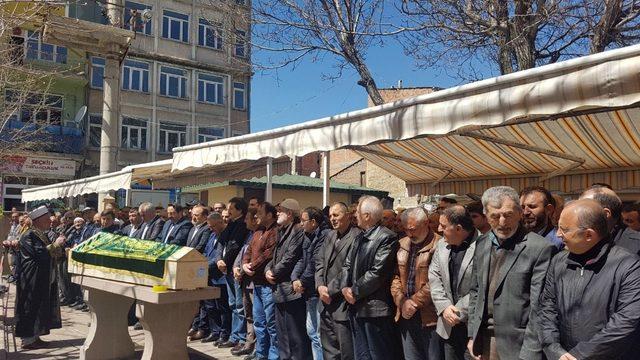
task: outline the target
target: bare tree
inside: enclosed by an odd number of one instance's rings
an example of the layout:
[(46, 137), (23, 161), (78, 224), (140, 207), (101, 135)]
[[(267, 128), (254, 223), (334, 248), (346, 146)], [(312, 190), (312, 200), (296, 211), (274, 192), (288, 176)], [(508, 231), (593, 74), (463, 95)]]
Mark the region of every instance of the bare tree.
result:
[(252, 46), (255, 50), (270, 53), (267, 62), (255, 64), (258, 68), (273, 69), (289, 66), (295, 67), (303, 58), (319, 61), (334, 60), (334, 72), (324, 76), (333, 79), (340, 77), (345, 68), (350, 67), (359, 74), (358, 85), (364, 87), (372, 101), (376, 104), (384, 103), (366, 60), (369, 47), (380, 45), (385, 40), (408, 29), (394, 25), (390, 12), (396, 8), (385, 9), (385, 0), (254, 0), (252, 8)]
[(26, 38), (26, 28), (32, 28), (52, 4), (39, 1), (24, 2), (10, 1), (0, 2), (0, 159), (16, 155), (22, 155), (28, 151), (45, 151), (51, 146), (52, 136), (44, 129), (51, 117), (60, 120), (57, 114), (52, 114), (50, 108), (57, 99), (50, 94), (50, 90), (57, 76), (64, 76), (63, 72), (52, 68), (45, 68), (33, 66), (25, 60)]
[(441, 65), (443, 61), (470, 68), (472, 60), (490, 61), (501, 74), (505, 74), (568, 58), (601, 51), (614, 46), (626, 45), (637, 41), (640, 28), (640, 4), (634, 0), (470, 0), (463, 1), (450, 0), (403, 0), (401, 8), (408, 24), (422, 30), (410, 33), (404, 38), (406, 52), (428, 67)]

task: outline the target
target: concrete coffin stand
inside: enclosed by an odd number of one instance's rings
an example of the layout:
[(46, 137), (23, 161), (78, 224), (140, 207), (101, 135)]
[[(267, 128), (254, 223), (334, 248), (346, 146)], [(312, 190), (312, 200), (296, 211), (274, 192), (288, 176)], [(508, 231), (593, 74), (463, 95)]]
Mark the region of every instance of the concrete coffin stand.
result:
[(128, 333), (127, 316), (130, 307), (136, 300), (136, 313), (144, 329), (145, 343), (142, 360), (181, 359), (188, 359), (186, 334), (197, 311), (200, 300), (218, 298), (220, 294), (219, 289), (210, 287), (201, 289), (158, 292), (153, 292), (151, 287), (125, 283), (78, 275), (74, 275), (71, 281), (83, 287), (91, 312), (91, 325), (86, 340), (80, 351), (80, 359), (87, 360), (127, 359), (135, 357), (134, 345)]

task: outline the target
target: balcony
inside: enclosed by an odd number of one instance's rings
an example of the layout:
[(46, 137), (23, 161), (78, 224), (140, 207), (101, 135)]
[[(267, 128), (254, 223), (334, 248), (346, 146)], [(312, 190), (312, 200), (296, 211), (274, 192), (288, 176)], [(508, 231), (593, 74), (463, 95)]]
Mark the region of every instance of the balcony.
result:
[(74, 127), (55, 125), (41, 125), (31, 122), (26, 123), (15, 119), (9, 119), (0, 133), (0, 143), (4, 148), (9, 148), (13, 145), (17, 148), (41, 152), (49, 152), (67, 154), (82, 154), (85, 144), (85, 138), (82, 130)]

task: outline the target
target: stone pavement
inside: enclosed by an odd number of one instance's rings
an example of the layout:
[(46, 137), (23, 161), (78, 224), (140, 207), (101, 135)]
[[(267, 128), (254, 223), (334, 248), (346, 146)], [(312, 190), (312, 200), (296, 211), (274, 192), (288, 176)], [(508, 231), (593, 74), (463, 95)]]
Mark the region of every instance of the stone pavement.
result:
[[(1, 349), (7, 349), (7, 359), (25, 360), (38, 359), (79, 359), (79, 349), (82, 345), (88, 332), (90, 317), (89, 313), (73, 310), (67, 307), (61, 307), (63, 325), (61, 329), (52, 330), (51, 334), (41, 338), (50, 345), (43, 349), (24, 351), (20, 349), (20, 339), (16, 339), (17, 350), (15, 353), (13, 342), (10, 337), (8, 344), (4, 344), (4, 337), (0, 336)], [(229, 349), (217, 349), (210, 343), (203, 344), (197, 341), (189, 343), (189, 359), (196, 360), (204, 359), (235, 360), (243, 359), (231, 355)], [(141, 357), (144, 341), (143, 332), (134, 330), (130, 327), (129, 332), (136, 346), (137, 358)], [(12, 285), (9, 301), (13, 302), (14, 290)], [(186, 329), (184, 334), (176, 334), (176, 336), (186, 336)], [(11, 306), (8, 317), (12, 318)], [(0, 354), (0, 359), (4, 358)]]

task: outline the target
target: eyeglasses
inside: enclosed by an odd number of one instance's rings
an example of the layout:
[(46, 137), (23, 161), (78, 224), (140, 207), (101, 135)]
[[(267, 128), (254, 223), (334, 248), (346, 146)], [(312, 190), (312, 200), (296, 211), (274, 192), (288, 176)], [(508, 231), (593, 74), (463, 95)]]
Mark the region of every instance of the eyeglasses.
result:
[(558, 235), (567, 235), (573, 232), (580, 230), (585, 230), (584, 228), (578, 227), (571, 229), (564, 229), (560, 227), (558, 227)]

